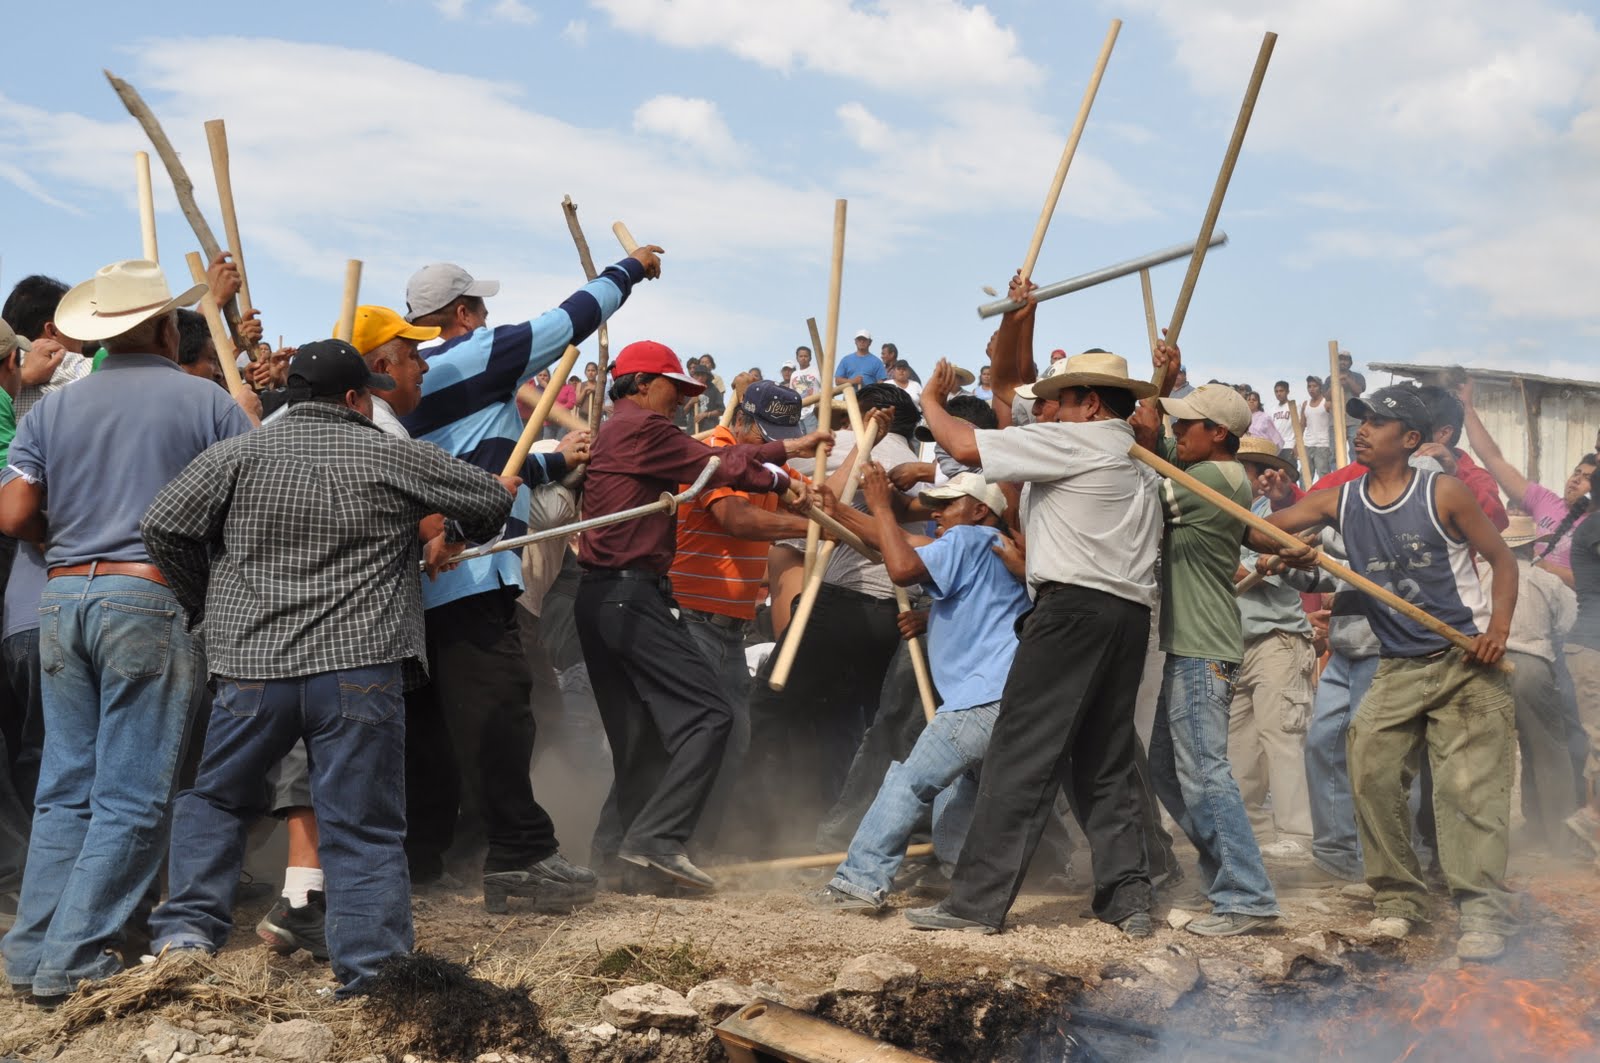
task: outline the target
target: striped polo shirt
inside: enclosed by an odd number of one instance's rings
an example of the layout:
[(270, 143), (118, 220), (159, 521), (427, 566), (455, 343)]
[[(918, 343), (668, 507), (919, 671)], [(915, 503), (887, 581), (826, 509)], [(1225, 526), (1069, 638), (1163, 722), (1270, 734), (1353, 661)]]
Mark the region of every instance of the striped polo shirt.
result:
[[(694, 500), (679, 506), (676, 551), (670, 571), (674, 598), (685, 608), (753, 621), (756, 607), (767, 595), (766, 583), (769, 541), (740, 539), (728, 533), (710, 511), (710, 504), (727, 497), (741, 497), (757, 508), (772, 513), (779, 507), (779, 496), (772, 493), (749, 493), (726, 487), (704, 491)], [(719, 425), (705, 441), (711, 448), (726, 447), (738, 442), (730, 429)]]
[[(429, 370), (422, 380), (422, 402), (401, 421), (414, 439), (434, 443), (450, 454), (496, 474), (501, 474), (523, 429), (514, 398), (522, 383), (557, 361), (568, 345), (581, 343), (623, 304), (635, 283), (643, 279), (643, 266), (632, 257), (616, 262), (553, 309), (530, 321), (477, 330), (422, 351)], [(501, 587), (523, 588), (518, 552), (510, 550), (470, 560), (423, 584), (424, 607), (429, 608)], [(520, 488), (505, 533), (509, 538), (526, 533), (530, 487), (564, 475), (565, 463), (559, 455), (530, 454), (522, 472), (526, 485)]]

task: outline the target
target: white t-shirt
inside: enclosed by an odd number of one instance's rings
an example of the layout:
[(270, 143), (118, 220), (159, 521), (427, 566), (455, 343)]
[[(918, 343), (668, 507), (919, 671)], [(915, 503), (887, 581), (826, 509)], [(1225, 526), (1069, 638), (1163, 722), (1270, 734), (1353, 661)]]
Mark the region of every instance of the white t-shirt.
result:
[(1102, 591), (1153, 608), (1158, 596), (1155, 569), (1162, 527), (1156, 489), (1161, 477), (1127, 455), (1136, 437), (1126, 421), (1111, 420), (1087, 423), (1050, 422), (997, 430), (976, 430), (975, 437), (986, 478), (993, 482), (1019, 481), (1031, 484), (1025, 495), (1022, 518), (1027, 540), (1027, 579), (1031, 597), (1042, 583), (1053, 582)]
[(802, 399), (821, 390), (821, 378), (814, 365), (803, 369), (798, 368), (791, 374), (790, 381), (788, 386), (797, 392)]
[(899, 385), (896, 381), (896, 386), (905, 390), (920, 407), (920, 399), (922, 392), (922, 385), (914, 380), (910, 380), (904, 385)]
[(1283, 448), (1293, 448), (1295, 436), (1291, 420), (1288, 401), (1278, 404), (1278, 405), (1271, 415), (1275, 427), (1279, 434)]
[[(824, 576), (823, 582), (883, 599), (894, 598), (894, 586), (881, 562), (871, 562), (844, 543), (839, 543), (833, 552)], [(920, 459), (901, 435), (891, 434), (875, 443), (871, 458), (889, 471), (906, 462), (915, 462)], [(835, 450), (842, 460), (854, 446), (854, 435), (847, 430), (835, 432)], [(903, 526), (912, 533), (925, 534), (926, 524), (921, 522)], [(858, 491), (854, 504), (858, 510), (867, 511), (864, 496)], [(918, 485), (911, 493), (916, 494), (924, 485)], [(833, 467), (831, 455), (829, 465)]]
[(1304, 442), (1307, 447), (1327, 447), (1331, 445), (1331, 412), (1328, 399), (1324, 396), (1319, 404), (1313, 405), (1309, 402), (1301, 406)]

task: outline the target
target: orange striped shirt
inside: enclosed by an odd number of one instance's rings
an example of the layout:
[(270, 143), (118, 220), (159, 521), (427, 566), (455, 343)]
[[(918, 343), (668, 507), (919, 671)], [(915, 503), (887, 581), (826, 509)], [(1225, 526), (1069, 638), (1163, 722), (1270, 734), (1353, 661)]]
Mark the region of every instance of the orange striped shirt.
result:
[[(693, 502), (681, 504), (678, 511), (677, 545), (670, 571), (674, 597), (685, 608), (753, 621), (757, 605), (767, 597), (766, 578), (770, 543), (763, 540), (745, 540), (730, 535), (710, 511), (710, 504), (727, 497), (741, 497), (760, 510), (775, 512), (780, 505), (777, 493), (750, 493), (723, 486), (702, 492)], [(738, 442), (729, 428), (720, 426), (703, 442), (712, 447), (726, 447)]]

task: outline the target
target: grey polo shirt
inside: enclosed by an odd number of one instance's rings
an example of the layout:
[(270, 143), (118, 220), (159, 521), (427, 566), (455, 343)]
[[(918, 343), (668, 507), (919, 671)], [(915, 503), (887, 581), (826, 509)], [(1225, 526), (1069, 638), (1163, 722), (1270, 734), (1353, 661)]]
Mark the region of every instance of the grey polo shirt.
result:
[(232, 396), (212, 382), (184, 373), (175, 362), (156, 355), (120, 354), (107, 356), (100, 370), (66, 388), (41, 397), (21, 424), (10, 451), (6, 479), (17, 476), (46, 485), (49, 532), (44, 561), (49, 568), (95, 561), (149, 562), (138, 524), (155, 495), (200, 453), (218, 441), (249, 432), (251, 424)]

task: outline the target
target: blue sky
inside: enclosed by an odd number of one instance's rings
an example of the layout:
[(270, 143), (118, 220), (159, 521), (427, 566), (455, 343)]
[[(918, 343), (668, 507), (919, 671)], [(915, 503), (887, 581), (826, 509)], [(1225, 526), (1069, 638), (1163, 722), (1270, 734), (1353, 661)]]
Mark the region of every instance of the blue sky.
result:
[[(1281, 36), (1221, 221), (1232, 243), (1208, 258), (1182, 337), (1191, 373), (1256, 383), (1325, 369), (1327, 341), (1336, 337), (1358, 360), (1450, 362), (1594, 378), (1600, 283), (1600, 32), (1593, 4), (1354, 0), (1128, 0), (1124, 3), (790, 0), (778, 5), (735, 0), (349, 0), (315, 5), (288, 0), (220, 20), (214, 3), (38, 5), (6, 27), (11, 61), (1, 75), (0, 286), (37, 271), (74, 282), (139, 249), (131, 154), (147, 145), (98, 71), (105, 66), (138, 86), (184, 155), (214, 229), (221, 233), (201, 123), (227, 119), (247, 267), (269, 336), (302, 342), (331, 332), (346, 258), (366, 261), (363, 301), (402, 305), (404, 279), (423, 262), (448, 259), (505, 284), (490, 320), (517, 320), (556, 304), (581, 278), (558, 204), (570, 192), (598, 258), (617, 257), (610, 221), (667, 248), (664, 278), (640, 290), (614, 321), (613, 344), (650, 336), (687, 355), (712, 350), (722, 368), (775, 367), (804, 339), (804, 318), (825, 316), (833, 198), (850, 200), (840, 347), (862, 326), (925, 370), (941, 355), (976, 368), (991, 327), (974, 310), (1018, 265), (1110, 18), (1126, 21), (1035, 272), (1042, 283), (1194, 237), (1263, 29)], [(1045, 305), (1038, 348), (1106, 346), (1146, 365), (1139, 285), (1132, 278)], [(156, 183), (162, 263), (174, 274), (194, 244), (158, 165)], [(1179, 263), (1155, 272), (1158, 315), (1165, 322), (1183, 274)]]

